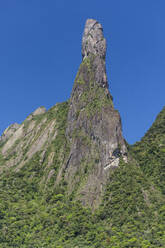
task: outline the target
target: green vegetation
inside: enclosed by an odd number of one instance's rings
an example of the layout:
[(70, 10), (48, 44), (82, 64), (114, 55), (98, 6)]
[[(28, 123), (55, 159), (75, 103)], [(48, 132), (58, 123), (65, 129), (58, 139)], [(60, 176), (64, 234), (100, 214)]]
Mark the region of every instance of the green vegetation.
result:
[(82, 102), (85, 106), (85, 110), (88, 117), (89, 117), (96, 114), (101, 112), (102, 108), (106, 108), (108, 106), (113, 106), (112, 100), (106, 95), (105, 90), (104, 88), (100, 87), (95, 87), (93, 83), (91, 82), (86, 90), (84, 90), (80, 98), (80, 102)]
[(157, 117), (155, 121), (149, 130), (140, 142), (138, 142), (133, 146), (132, 151), (135, 158), (139, 163), (140, 166), (143, 171), (150, 179), (152, 181), (156, 184), (154, 185), (158, 187), (164, 195), (165, 193), (165, 186), (164, 182), (165, 174), (165, 108), (163, 108), (163, 109)]
[(110, 96), (107, 92), (105, 88), (96, 84), (93, 71), (92, 64), (94, 59), (94, 55), (93, 55), (89, 58), (85, 58), (80, 66), (80, 67), (75, 80), (74, 88), (79, 88), (79, 93), (75, 94), (74, 98), (78, 99), (77, 104), (78, 102), (78, 110), (77, 117), (79, 114), (79, 110), (85, 111), (85, 113), (89, 118), (97, 113), (101, 113), (102, 108), (105, 108), (111, 106), (113, 109), (113, 104), (112, 100)]
[[(47, 127), (53, 121), (55, 138), (48, 142), (25, 163), (17, 172), (15, 171), (16, 165), (0, 174), (0, 247), (5, 248), (11, 247), (32, 248), (50, 247), (51, 248), (83, 248), (87, 247), (100, 248), (152, 248), (165, 247), (165, 201), (164, 197), (165, 191), (164, 179), (165, 175), (165, 109), (163, 109), (150, 129), (141, 141), (137, 143), (132, 147), (128, 145), (129, 153), (129, 162), (126, 164), (121, 158), (118, 169), (110, 169), (107, 185), (103, 185), (105, 189), (101, 204), (95, 211), (87, 207), (83, 207), (82, 203), (75, 199), (75, 195), (79, 193), (79, 187), (86, 183), (86, 179), (89, 172), (94, 174), (94, 165), (99, 162), (99, 145), (97, 148), (97, 142), (93, 142), (91, 137), (77, 127), (77, 129), (73, 130), (72, 137), (76, 139), (87, 149), (92, 147), (93, 154), (88, 157), (83, 157), (81, 161), (81, 169), (74, 174), (79, 180), (70, 196), (68, 192), (68, 183), (63, 172), (59, 183), (55, 183), (60, 169), (66, 164), (70, 151), (70, 144), (65, 135), (67, 124), (68, 102), (56, 105), (45, 113), (37, 116), (33, 116), (31, 120), (24, 121), (24, 131), (28, 133), (28, 129), (33, 121), (35, 127), (41, 127), (34, 134), (34, 138), (33, 143)], [(77, 112), (77, 118), (83, 111), (83, 106), (86, 106), (83, 116), (88, 117), (104, 108), (111, 103), (111, 99), (107, 96), (104, 88), (95, 86), (90, 67), (90, 60), (84, 60), (83, 66), (88, 67), (88, 77), (90, 84), (87, 89), (85, 78), (82, 72), (74, 87), (80, 87), (83, 93), (79, 96), (79, 109)], [(9, 156), (4, 157), (0, 152), (0, 169), (5, 165), (6, 161), (17, 158), (16, 154), (11, 146)], [(26, 134), (23, 138), (26, 145), (23, 149), (23, 157), (27, 156), (30, 144), (26, 144)], [(20, 144), (21, 140), (17, 139), (14, 145), (16, 147)]]
[[(39, 182), (43, 173), (43, 169), (39, 162), (39, 158), (37, 155), (26, 167), (16, 174), (9, 172), (5, 174), (0, 184), (0, 226), (1, 230), (0, 247), (83, 247), (118, 247), (122, 248), (129, 247), (141, 247), (145, 248), (160, 247), (164, 247), (165, 243), (164, 233), (165, 209), (156, 192), (151, 193), (149, 187), (149, 183), (139, 168), (132, 164), (125, 164), (121, 161), (119, 168), (110, 175), (109, 182), (100, 208), (93, 213), (90, 209), (82, 207), (81, 203), (69, 200), (65, 191), (65, 184), (55, 188), (49, 187), (45, 191), (41, 189)], [(148, 194), (148, 199), (145, 198)]]

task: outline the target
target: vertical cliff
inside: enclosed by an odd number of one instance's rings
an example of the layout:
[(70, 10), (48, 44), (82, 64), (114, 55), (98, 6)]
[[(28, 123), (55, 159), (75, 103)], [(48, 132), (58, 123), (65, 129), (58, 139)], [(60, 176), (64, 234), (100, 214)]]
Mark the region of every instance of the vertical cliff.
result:
[(125, 160), (127, 160), (127, 149), (122, 134), (122, 130), (120, 116), (117, 110), (114, 109), (112, 98), (108, 88), (108, 83), (107, 79), (105, 62), (106, 52), (106, 41), (103, 35), (103, 30), (101, 24), (92, 19), (88, 19), (86, 22), (85, 28), (82, 40), (82, 62), (79, 68), (73, 87), (69, 104), (69, 108), (67, 122), (66, 136), (71, 145), (70, 154), (68, 159), (60, 172), (60, 175), (64, 172), (64, 177), (67, 181), (70, 192), (76, 191), (76, 196), (81, 199), (85, 205), (95, 206), (99, 203), (101, 194), (106, 183), (107, 176), (109, 175), (110, 168), (117, 167), (119, 163), (119, 158), (121, 157)]

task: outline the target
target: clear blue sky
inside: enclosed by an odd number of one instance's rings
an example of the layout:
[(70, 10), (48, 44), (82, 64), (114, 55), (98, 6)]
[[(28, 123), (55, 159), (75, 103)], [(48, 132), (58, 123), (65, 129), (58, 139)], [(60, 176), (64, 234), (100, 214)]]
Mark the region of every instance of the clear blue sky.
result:
[(119, 110), (122, 118), (124, 136), (129, 143), (133, 143), (141, 138), (150, 126), (159, 112), (165, 104), (165, 0), (85, 0), (81, 1), (77, 0), (0, 0), (0, 85), (1, 89), (0, 106), (0, 134), (9, 125), (14, 122), (20, 123), (33, 111), (40, 106), (44, 106), (48, 109), (56, 103), (64, 101), (69, 98), (76, 73), (81, 61), (81, 40), (85, 22), (87, 18), (93, 18), (102, 23), (104, 30), (104, 34), (107, 40), (107, 71), (111, 94), (113, 95), (115, 107)]

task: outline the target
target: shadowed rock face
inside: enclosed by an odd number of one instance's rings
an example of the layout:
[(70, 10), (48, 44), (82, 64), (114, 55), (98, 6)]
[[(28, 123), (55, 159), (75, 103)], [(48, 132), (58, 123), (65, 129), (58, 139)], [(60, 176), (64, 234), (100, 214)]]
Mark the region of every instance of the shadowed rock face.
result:
[[(103, 30), (101, 24), (95, 20), (89, 19), (86, 23), (82, 43), (82, 57), (83, 59), (77, 74), (72, 91), (68, 115), (68, 123), (66, 131), (66, 135), (71, 144), (71, 149), (69, 158), (65, 165), (65, 177), (68, 181), (71, 192), (74, 188), (74, 185), (78, 185), (78, 196), (84, 204), (94, 207), (98, 205), (110, 170), (110, 168), (118, 166), (120, 157), (127, 161), (127, 149), (122, 134), (121, 122), (119, 114), (114, 108), (111, 95), (108, 89), (108, 84), (105, 65), (106, 46), (106, 42), (103, 36)], [(82, 181), (80, 177), (83, 177), (83, 183), (79, 183)]]

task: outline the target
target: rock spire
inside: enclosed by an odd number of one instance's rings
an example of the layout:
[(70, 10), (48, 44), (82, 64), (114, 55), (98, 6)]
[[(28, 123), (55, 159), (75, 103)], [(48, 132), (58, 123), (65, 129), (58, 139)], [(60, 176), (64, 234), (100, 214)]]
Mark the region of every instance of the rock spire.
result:
[[(82, 55), (83, 59), (76, 76), (69, 104), (69, 108), (67, 122), (66, 136), (71, 146), (69, 156), (63, 168), (65, 178), (68, 182), (68, 186), (71, 192), (79, 185), (79, 187), (78, 194), (84, 205), (96, 206), (98, 205), (111, 168), (118, 166), (120, 157), (126, 158), (127, 149), (122, 134), (121, 122), (119, 113), (114, 109), (111, 95), (108, 88), (108, 82), (106, 74), (105, 60), (106, 50), (106, 42), (103, 33), (102, 25), (93, 19), (88, 19), (86, 22), (85, 28), (82, 40)], [(79, 184), (83, 177), (83, 186)]]
[(89, 55), (91, 54), (99, 56), (105, 59), (106, 51), (106, 41), (103, 35), (103, 30), (102, 25), (95, 20), (93, 19), (88, 19), (86, 22), (83, 36), (82, 43), (82, 57), (85, 58)]

